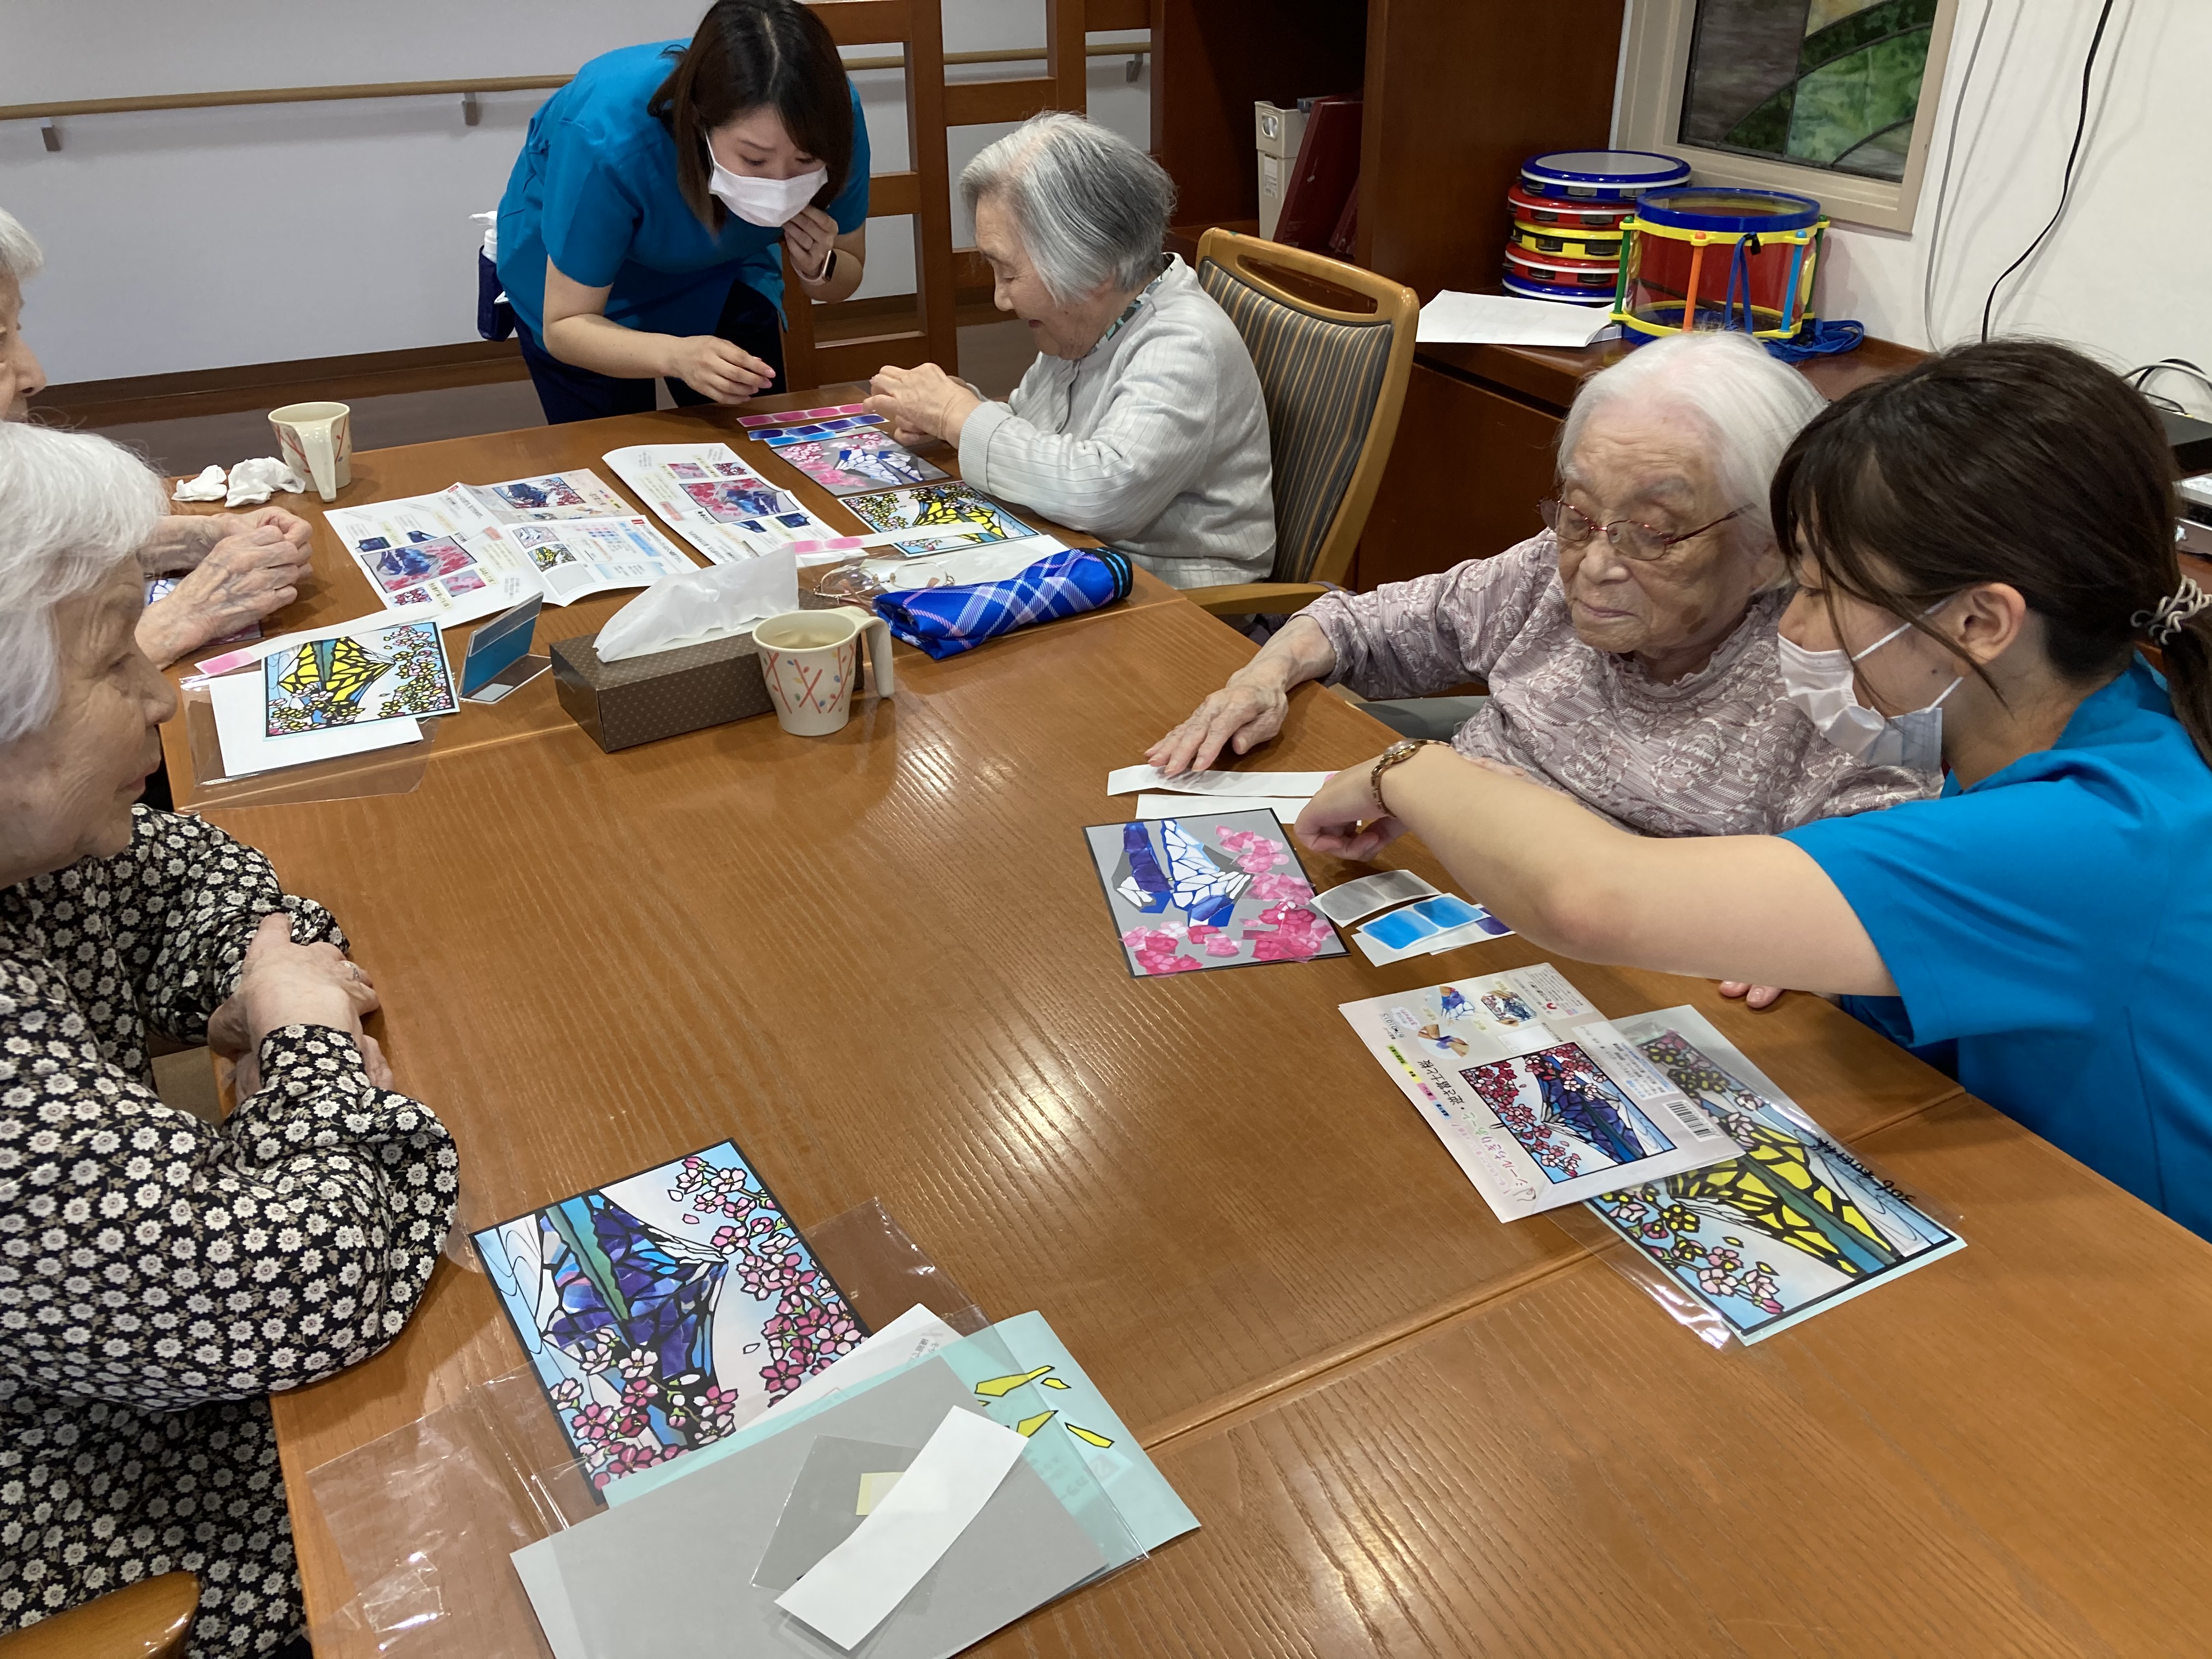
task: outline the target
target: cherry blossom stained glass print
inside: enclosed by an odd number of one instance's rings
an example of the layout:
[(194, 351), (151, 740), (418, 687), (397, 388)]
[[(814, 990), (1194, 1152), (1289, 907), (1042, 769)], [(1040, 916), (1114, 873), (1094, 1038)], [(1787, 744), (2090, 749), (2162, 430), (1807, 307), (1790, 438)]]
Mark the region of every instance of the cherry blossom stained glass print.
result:
[(319, 640), (272, 653), (262, 664), (266, 736), (271, 738), (404, 717), (423, 718), (456, 712), (458, 704), (439, 629), (432, 621), (364, 629), (357, 634)]
[(735, 1431), (861, 1341), (866, 1329), (735, 1146), (726, 1142), (474, 1233), (473, 1241), (570, 1443), (596, 1488), (615, 1477), (662, 1463)]
[(1621, 1030), (1656, 1069), (1717, 1122), (1739, 1155), (1726, 1162), (1597, 1196), (1587, 1207), (1643, 1255), (1652, 1267), (1721, 1319), (1729, 1334), (1753, 1342), (1963, 1247), (1964, 1241), (1921, 1206), (1822, 1132), (1750, 1067), (1695, 1011), (1685, 1008), (1621, 1023)]
[(1683, 143), (1890, 180), (1903, 179), (1939, 7), (1935, 0), (1698, 0), (1678, 135)]
[(1565, 1182), (1610, 1168), (1633, 1164), (1674, 1149), (1674, 1143), (1576, 1042), (1566, 1042), (1534, 1053), (1468, 1068), (1462, 1075), (1549, 1182)]
[(1346, 948), (1329, 923), (1311, 908), (1313, 888), (1272, 811), (1188, 813), (1176, 817), (1086, 827), (1085, 836), (1132, 975), (1139, 977), (1343, 955)]

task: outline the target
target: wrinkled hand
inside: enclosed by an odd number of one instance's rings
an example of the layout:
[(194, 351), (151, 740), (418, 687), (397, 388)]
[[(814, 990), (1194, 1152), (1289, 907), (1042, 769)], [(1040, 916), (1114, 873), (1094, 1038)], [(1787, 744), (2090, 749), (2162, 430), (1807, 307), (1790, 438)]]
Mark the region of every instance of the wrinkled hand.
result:
[(1786, 994), (1783, 988), (1752, 984), (1747, 981), (1718, 981), (1719, 992), (1723, 997), (1743, 1000), (1752, 1010), (1764, 1010), (1774, 1005)]
[(176, 587), (143, 612), (136, 634), (142, 651), (161, 666), (210, 642), (230, 635), (292, 603), (311, 568), (305, 552), (274, 525), (264, 525), (219, 540)]
[(1289, 705), (1288, 695), (1280, 686), (1267, 681), (1248, 682), (1234, 677), (1220, 690), (1207, 696), (1194, 713), (1147, 750), (1146, 760), (1165, 775), (1211, 769), (1225, 747), (1241, 756), (1278, 734), (1285, 722)]
[(270, 1031), (291, 1024), (316, 1024), (361, 1036), (361, 1016), (378, 1006), (374, 987), (366, 974), (329, 942), (300, 945), (290, 940), (290, 915), (279, 912), (264, 917), (248, 949), (234, 1000), (241, 1005), (246, 1053), (255, 1052)]
[(933, 438), (957, 444), (966, 420), (983, 401), (972, 389), (932, 362), (911, 368), (886, 366), (871, 381), (871, 395), (865, 401), (869, 410), (886, 417), (895, 441), (903, 443)]
[(1314, 850), (1354, 862), (1367, 862), (1385, 846), (1405, 832), (1403, 823), (1391, 816), (1378, 816), (1370, 783), (1372, 760), (1336, 772), (1307, 804), (1293, 827), (1301, 841)]
[(809, 204), (783, 227), (783, 241), (801, 285), (811, 289), (819, 286), (826, 274), (825, 270), (839, 232), (835, 222), (821, 210)]
[(271, 506), (243, 514), (225, 513), (208, 515), (210, 548), (230, 538), (247, 535), (264, 528), (274, 529), (297, 551), (301, 563), (307, 563), (312, 553), (313, 526), (304, 519), (283, 508)]
[(677, 337), (665, 372), (684, 381), (696, 391), (718, 403), (738, 403), (765, 391), (775, 380), (775, 370), (763, 360), (716, 335)]

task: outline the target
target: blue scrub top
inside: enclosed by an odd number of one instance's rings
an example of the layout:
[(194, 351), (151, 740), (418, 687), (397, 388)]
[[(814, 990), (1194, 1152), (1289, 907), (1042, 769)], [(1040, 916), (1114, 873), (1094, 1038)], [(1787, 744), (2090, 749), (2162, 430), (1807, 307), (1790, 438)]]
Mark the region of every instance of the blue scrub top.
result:
[[(714, 333), (732, 282), (742, 281), (781, 306), (781, 228), (762, 228), (728, 215), (719, 235), (701, 223), (678, 189), (673, 140), (647, 107), (689, 42), (679, 40), (617, 50), (591, 60), (534, 115), (498, 212), (498, 272), (517, 316), (542, 340), (545, 260), (585, 287), (612, 286), (605, 313), (611, 320), (645, 331), (692, 336)], [(857, 91), (852, 93), (854, 134), (850, 176), (827, 210), (842, 234), (858, 229), (868, 216), (870, 150)]]
[(2141, 660), (2080, 704), (2054, 748), (2027, 757), (1966, 790), (1853, 817), (1822, 820), (1785, 833), (1832, 878), (1874, 941), (1901, 996), (1844, 1000), (1850, 1012), (1956, 1076), (1966, 1089), (2204, 1237), (2212, 1237), (2212, 1065), (2207, 1062), (2206, 968), (2212, 963), (2212, 880), (2206, 879), (2205, 849), (2212, 845), (2212, 774), (2173, 715), (2163, 679)]

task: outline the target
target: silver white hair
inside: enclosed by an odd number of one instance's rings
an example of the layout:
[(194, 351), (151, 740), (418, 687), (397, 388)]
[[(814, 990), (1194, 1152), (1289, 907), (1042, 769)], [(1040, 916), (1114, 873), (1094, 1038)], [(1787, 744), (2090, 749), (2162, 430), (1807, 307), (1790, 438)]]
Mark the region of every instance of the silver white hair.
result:
[(57, 606), (101, 587), (124, 560), (134, 560), (165, 509), (161, 483), (139, 457), (102, 437), (0, 420), (0, 748), (43, 726), (54, 714), (60, 687), (60, 646), (53, 619)]
[(1800, 430), (1826, 407), (1826, 401), (1802, 374), (1771, 356), (1758, 341), (1740, 331), (1702, 331), (1662, 338), (1646, 344), (1583, 382), (1564, 423), (1559, 449), (1563, 470), (1570, 462), (1588, 418), (1599, 409), (1633, 401), (1655, 412), (1684, 412), (1701, 428), (1711, 444), (1713, 473), (1729, 502), (1766, 544), (1774, 539), (1768, 493), (1778, 464)]
[(971, 214), (981, 198), (992, 196), (1010, 213), (1031, 263), (1055, 301), (1064, 304), (1090, 294), (1104, 283), (1123, 291), (1139, 288), (1155, 274), (1176, 195), (1175, 185), (1159, 164), (1131, 141), (1078, 114), (1050, 112), (1037, 115), (985, 149), (961, 171), (960, 191)]
[(45, 261), (42, 249), (24, 227), (4, 210), (0, 210), (0, 282), (11, 282), (18, 286), (41, 269)]

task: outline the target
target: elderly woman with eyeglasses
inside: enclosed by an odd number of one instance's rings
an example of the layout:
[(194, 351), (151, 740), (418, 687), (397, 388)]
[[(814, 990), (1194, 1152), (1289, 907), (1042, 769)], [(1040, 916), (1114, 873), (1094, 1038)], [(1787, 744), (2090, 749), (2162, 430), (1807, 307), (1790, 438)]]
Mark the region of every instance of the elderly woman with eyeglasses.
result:
[(963, 477), (975, 488), (1113, 544), (1160, 578), (1183, 588), (1266, 579), (1272, 567), (1275, 534), (1269, 430), (1259, 378), (1238, 330), (1179, 258), (1161, 252), (1175, 191), (1164, 171), (1135, 144), (1076, 115), (1048, 112), (988, 147), (961, 173), (961, 190), (974, 215), (976, 246), (993, 270), (995, 305), (1024, 320), (1041, 353), (1006, 404), (988, 400), (935, 365), (881, 370), (869, 403), (902, 442), (936, 438), (957, 446)]
[[(133, 455), (100, 438), (0, 422), (0, 1629), (28, 1625), (135, 1580), (182, 1569), (201, 1583), (191, 1655), (271, 1654), (298, 1635), (303, 1619), (267, 1395), (307, 1384), (366, 1358), (395, 1337), (428, 1282), (454, 1206), (457, 1162), (448, 1133), (425, 1106), (401, 1093), (360, 1019), (378, 1000), (326, 911), (283, 891), (267, 860), (206, 823), (135, 805), (176, 696), (133, 639), (144, 604), (137, 556), (162, 508), (159, 483)], [(170, 1108), (153, 1091), (150, 1037), (208, 1046), (240, 1060), (240, 1102), (219, 1124)]]
[(1771, 477), (1795, 435), (1824, 405), (1806, 380), (1741, 335), (1701, 333), (1651, 343), (1585, 382), (1562, 428), (1559, 494), (1542, 504), (1547, 532), (1497, 556), (1364, 594), (1331, 593), (1312, 603), (1147, 755), (1164, 771), (1210, 767), (1224, 749), (1243, 755), (1280, 730), (1291, 688), (1317, 678), (1380, 699), (1414, 698), (1479, 679), (1490, 690), (1455, 729), (1426, 730), (1418, 706), (1381, 704), (1374, 711), (1411, 736), (1448, 737), (1461, 755), (1514, 768), (1630, 830), (1660, 836), (1763, 835), (1934, 794), (1942, 781), (1934, 769), (1872, 763), (1830, 743), (1785, 697), (1776, 639), (1789, 585), (1766, 505)]

